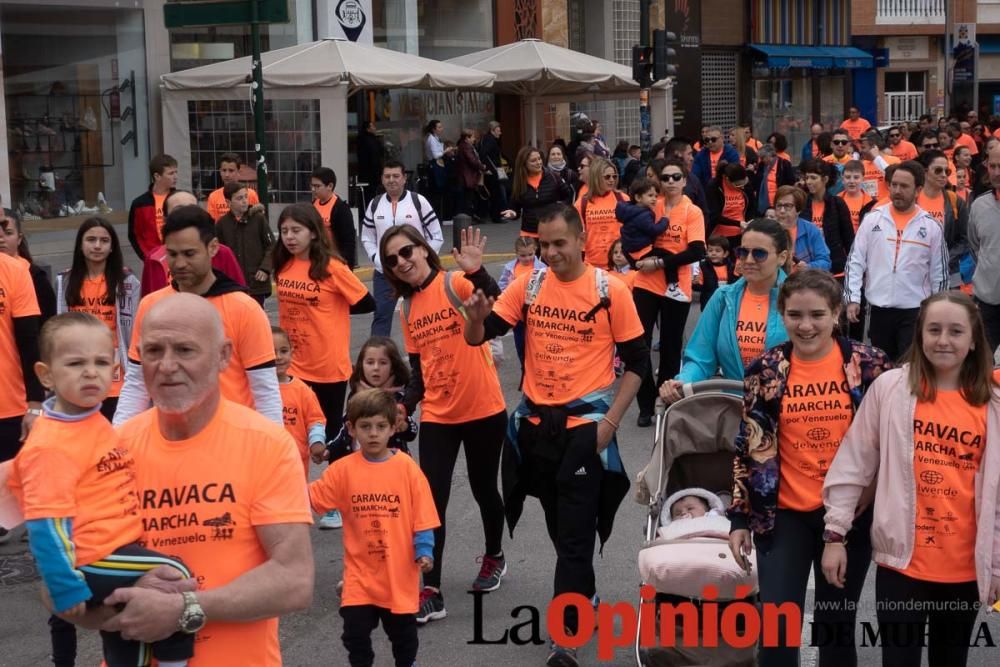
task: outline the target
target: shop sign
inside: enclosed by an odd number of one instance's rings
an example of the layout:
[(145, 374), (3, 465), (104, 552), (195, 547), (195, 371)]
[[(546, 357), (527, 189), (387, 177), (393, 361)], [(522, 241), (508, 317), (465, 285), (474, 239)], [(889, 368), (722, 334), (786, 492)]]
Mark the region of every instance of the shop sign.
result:
[(900, 36), (898, 37), (888, 37), (885, 41), (890, 53), (890, 60), (921, 60), (929, 58), (929, 38), (925, 36)]

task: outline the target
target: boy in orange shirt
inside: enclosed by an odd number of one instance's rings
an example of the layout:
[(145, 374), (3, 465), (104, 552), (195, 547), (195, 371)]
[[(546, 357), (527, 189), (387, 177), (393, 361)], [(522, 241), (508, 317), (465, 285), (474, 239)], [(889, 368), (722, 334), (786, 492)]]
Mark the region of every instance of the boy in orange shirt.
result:
[(433, 529), (440, 525), (428, 482), (413, 458), (389, 449), (388, 443), (395, 430), (397, 406), (392, 394), (380, 389), (367, 389), (356, 393), (347, 403), (346, 423), (350, 434), (359, 444), (359, 450), (331, 464), (318, 480), (309, 485), (309, 497), (314, 512), (323, 513), (333, 508), (340, 508), (343, 515), (345, 562), (341, 609), (344, 626), (342, 638), (351, 665), (372, 665), (374, 660), (370, 635), (380, 620), (392, 646), (396, 667), (409, 667), (414, 664), (419, 646), (416, 619), (420, 574), (433, 568)]
[[(56, 613), (73, 618), (81, 618), (88, 608), (98, 607), (117, 588), (133, 585), (144, 573), (162, 565), (173, 566), (187, 578), (192, 575), (181, 562), (137, 545), (143, 535), (133, 458), (99, 409), (109, 391), (115, 366), (115, 344), (111, 332), (101, 320), (88, 313), (73, 311), (52, 317), (42, 328), (39, 344), (41, 358), (34, 368), (42, 383), (56, 395), (43, 403), (43, 413), (36, 421), (22, 450), (15, 457), (8, 484), (19, 504), (27, 524), (31, 550)], [(123, 639), (120, 633), (102, 632), (105, 663), (110, 667), (145, 664), (151, 651), (162, 667), (183, 667), (194, 654), (194, 633), (179, 632), (151, 645)]]
[(310, 456), (315, 463), (320, 463), (325, 459), (326, 437), (326, 419), (313, 390), (300, 379), (287, 375), (292, 359), (292, 346), (287, 333), (281, 327), (271, 326), (275, 353), (275, 365), (283, 407), (283, 419), (285, 428), (295, 439), (303, 465), (305, 476), (308, 483)]

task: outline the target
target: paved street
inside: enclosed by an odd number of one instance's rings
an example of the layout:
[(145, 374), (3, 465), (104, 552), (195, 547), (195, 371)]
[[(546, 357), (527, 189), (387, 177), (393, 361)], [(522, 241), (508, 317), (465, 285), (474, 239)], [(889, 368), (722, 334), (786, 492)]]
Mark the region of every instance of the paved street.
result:
[[(471, 496), (463, 457), (456, 468), (448, 518), (448, 543), (444, 559), (443, 589), (449, 616), (420, 630), (419, 664), (428, 667), (543, 665), (547, 646), (506, 644), (468, 645), (474, 639), (473, 598), (465, 592), (479, 569), (474, 559), (482, 553), (482, 535), (478, 510)], [(539, 635), (546, 638), (544, 611), (550, 595), (554, 557), (537, 501), (529, 500), (514, 539), (505, 538), (504, 546), (510, 570), (502, 588), (482, 599), (482, 635), (485, 640), (500, 640), (508, 628), (532, 619), (525, 605), (539, 609)], [(311, 610), (282, 619), (281, 634), (285, 663), (294, 666), (347, 665), (340, 639), (341, 626), (335, 589), (343, 564), (340, 531), (313, 531), (313, 545), (317, 568), (315, 600)], [(32, 580), (26, 545), (16, 539), (0, 548), (0, 648), (0, 666), (31, 667), (48, 664), (49, 647), (45, 614), (38, 600), (38, 582)], [(635, 606), (638, 596), (637, 552), (642, 543), (645, 518), (644, 508), (627, 498), (618, 512), (614, 533), (596, 563), (599, 594), (605, 602), (628, 601)], [(640, 429), (635, 426), (636, 411), (634, 406), (622, 422), (620, 439), (625, 466), (631, 475), (647, 463), (653, 429)], [(58, 270), (68, 267), (73, 231), (39, 233), (30, 238), (35, 255)], [(516, 359), (511, 338), (505, 340), (507, 359), (499, 368), (509, 408), (518, 401)], [(488, 226), (489, 252), (511, 252), (517, 225)], [(99, 664), (97, 634), (81, 633), (79, 665)], [(371, 315), (355, 316), (352, 322), (352, 350), (356, 350), (367, 336)], [(998, 664), (997, 648), (973, 649), (970, 664), (979, 667)], [(392, 665), (390, 648), (380, 629), (374, 633), (378, 667)], [(861, 649), (859, 665), (880, 665), (877, 649)], [(628, 649), (619, 649), (609, 665), (630, 665)], [(874, 596), (874, 567), (861, 599), (870, 604)], [(593, 643), (581, 652), (582, 664), (597, 664)], [(987, 624), (993, 639), (1000, 642), (1000, 626), (995, 616)], [(816, 665), (815, 649), (803, 651), (802, 665)], [(490, 263), (490, 271), (498, 277), (502, 263)], [(858, 620), (873, 622), (871, 610), (862, 613)], [(529, 638), (530, 626), (523, 627), (517, 637)], [(516, 607), (521, 607), (516, 619), (511, 616)], [(275, 316), (273, 299), (268, 312)], [(393, 328), (398, 341), (398, 321)], [(136, 265), (129, 249), (130, 264)]]

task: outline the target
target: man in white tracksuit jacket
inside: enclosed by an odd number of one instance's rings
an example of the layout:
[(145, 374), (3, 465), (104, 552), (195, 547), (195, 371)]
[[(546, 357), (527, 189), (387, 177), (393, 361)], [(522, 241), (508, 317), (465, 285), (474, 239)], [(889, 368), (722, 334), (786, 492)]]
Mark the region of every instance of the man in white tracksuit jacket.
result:
[(948, 252), (941, 225), (925, 211), (916, 205), (916, 199), (924, 183), (925, 169), (915, 160), (889, 166), (886, 177), (890, 185), (890, 203), (876, 206), (862, 219), (848, 258), (845, 274), (845, 298), (850, 322), (859, 322), (862, 287), (870, 307), (868, 332), (871, 344), (883, 350), (894, 360), (898, 360), (911, 345), (920, 304), (929, 295), (948, 288)]

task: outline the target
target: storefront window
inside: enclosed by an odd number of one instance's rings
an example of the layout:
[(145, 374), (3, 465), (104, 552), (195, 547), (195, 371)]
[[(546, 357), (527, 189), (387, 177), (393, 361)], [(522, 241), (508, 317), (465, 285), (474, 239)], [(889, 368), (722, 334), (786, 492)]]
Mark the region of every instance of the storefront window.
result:
[(762, 141), (773, 132), (781, 132), (788, 140), (789, 146), (788, 152), (794, 157), (803, 144), (810, 139), (810, 132), (812, 101), (812, 78), (800, 77), (780, 79), (775, 78), (754, 80), (753, 115), (754, 134)]
[(115, 221), (124, 221), (129, 201), (148, 187), (148, 132), (143, 21), (142, 11), (5, 4), (0, 10), (0, 39), (3, 45), (2, 80), (6, 114), (11, 206), (29, 221), (40, 218), (101, 213)]
[(831, 76), (820, 79), (820, 121), (826, 129), (836, 129), (844, 119), (844, 102), (845, 96), (844, 85), (844, 77), (838, 76)]
[[(286, 203), (310, 199), (309, 181), (312, 170), (320, 165), (320, 100), (264, 100), (268, 147), (268, 189), (270, 201)], [(226, 100), (221, 101), (192, 101), (188, 103), (191, 150), (191, 174), (193, 191), (199, 199), (206, 198), (211, 191), (221, 186), (218, 174), (218, 158), (224, 152), (234, 152), (246, 161), (239, 178), (252, 185), (256, 183), (253, 113), (247, 100)]]

